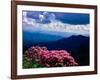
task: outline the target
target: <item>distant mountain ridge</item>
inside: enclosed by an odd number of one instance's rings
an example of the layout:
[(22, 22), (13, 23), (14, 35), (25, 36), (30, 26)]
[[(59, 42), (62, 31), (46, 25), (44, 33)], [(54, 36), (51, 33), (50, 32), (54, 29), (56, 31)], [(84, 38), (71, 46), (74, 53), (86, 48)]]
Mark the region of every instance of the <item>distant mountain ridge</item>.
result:
[(43, 42), (47, 42), (54, 41), (64, 38), (62, 36), (54, 35), (47, 34), (43, 33), (35, 32), (23, 32), (23, 40), (26, 41), (24, 40), (28, 41), (32, 41), (36, 43)]
[[(36, 32), (23, 31), (23, 40), (26, 41), (30, 41), (28, 42), (34, 41), (35, 43), (44, 42), (48, 42), (52, 41), (50, 42), (58, 40), (65, 38), (71, 37), (73, 34), (74, 33), (70, 33), (66, 32), (68, 33), (58, 32), (48, 31), (50, 32), (46, 31), (43, 31), (45, 32), (41, 31), (40, 32), (34, 31)], [(76, 34), (74, 34), (74, 36), (79, 36)]]
[[(68, 38), (62, 38), (62, 39), (56, 41), (52, 41), (52, 42), (42, 42), (42, 43), (38, 43), (36, 45), (40, 45), (40, 46), (43, 46), (44, 45), (44, 46), (48, 46), (49, 49), (68, 49), (68, 48), (75, 48), (75, 47), (79, 47), (81, 45), (89, 43), (89, 37), (86, 37), (81, 35), (74, 36), (73, 34), (71, 37), (68, 37)], [(35, 43), (34, 44), (35, 44)]]

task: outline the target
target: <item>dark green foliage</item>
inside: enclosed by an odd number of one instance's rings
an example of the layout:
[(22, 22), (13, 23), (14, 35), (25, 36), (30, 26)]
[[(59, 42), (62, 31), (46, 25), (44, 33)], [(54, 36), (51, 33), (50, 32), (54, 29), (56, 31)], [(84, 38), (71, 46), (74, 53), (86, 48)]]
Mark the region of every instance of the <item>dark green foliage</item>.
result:
[(24, 56), (23, 59), (23, 69), (32, 68), (42, 68), (43, 66), (32, 60), (31, 60), (28, 58)]

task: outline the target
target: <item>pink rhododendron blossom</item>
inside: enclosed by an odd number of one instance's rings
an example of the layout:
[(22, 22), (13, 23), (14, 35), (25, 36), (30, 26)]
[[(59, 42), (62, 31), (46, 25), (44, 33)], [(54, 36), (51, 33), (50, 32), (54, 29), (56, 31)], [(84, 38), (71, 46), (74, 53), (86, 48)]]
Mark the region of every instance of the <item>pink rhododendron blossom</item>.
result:
[(36, 46), (34, 48), (34, 46), (30, 48), (25, 52), (26, 56), (32, 60), (33, 60), (42, 65), (48, 67), (52, 67), (67, 66), (77, 66), (78, 64), (70, 54), (71, 53), (69, 53), (65, 50), (50, 50), (52, 51), (47, 50), (47, 48), (46, 47), (42, 47)]

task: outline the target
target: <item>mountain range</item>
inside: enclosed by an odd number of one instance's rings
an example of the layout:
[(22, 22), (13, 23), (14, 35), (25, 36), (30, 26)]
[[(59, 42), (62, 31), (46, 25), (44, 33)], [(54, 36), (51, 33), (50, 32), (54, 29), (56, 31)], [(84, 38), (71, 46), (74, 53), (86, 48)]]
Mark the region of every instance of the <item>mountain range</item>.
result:
[(73, 35), (65, 37), (54, 35), (50, 35), (42, 33), (29, 33), (25, 32), (24, 34), (23, 32), (23, 43), (24, 51), (28, 48), (32, 46), (37, 46), (37, 45), (42, 47), (43, 46), (47, 47), (47, 49), (52, 50), (65, 50), (69, 52), (75, 59), (79, 64), (83, 66), (84, 65), (89, 65), (89, 37), (88, 37), (81, 35)]

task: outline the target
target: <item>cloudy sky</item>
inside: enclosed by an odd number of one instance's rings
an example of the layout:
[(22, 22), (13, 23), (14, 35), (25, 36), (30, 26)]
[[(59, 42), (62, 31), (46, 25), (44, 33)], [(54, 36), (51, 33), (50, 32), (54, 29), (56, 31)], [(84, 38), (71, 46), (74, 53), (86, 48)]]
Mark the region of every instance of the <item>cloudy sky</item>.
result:
[(22, 16), (23, 14), (23, 30), (36, 31), (46, 31), (50, 32), (48, 31), (57, 32), (65, 32), (72, 33), (78, 35), (89, 35), (89, 26), (90, 28), (89, 23), (90, 23), (89, 18), (89, 14), (85, 14), (79, 13), (81, 14), (77, 13), (70, 13), (54, 12), (38, 11), (23, 11)]

